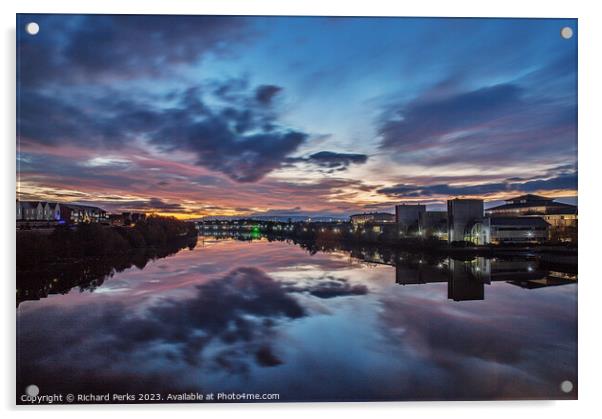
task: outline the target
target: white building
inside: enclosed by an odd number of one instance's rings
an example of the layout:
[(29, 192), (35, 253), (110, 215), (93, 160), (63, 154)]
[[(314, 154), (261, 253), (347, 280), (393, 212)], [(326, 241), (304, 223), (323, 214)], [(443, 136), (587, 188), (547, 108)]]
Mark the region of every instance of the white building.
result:
[(55, 203), (40, 201), (22, 201), (16, 200), (16, 220), (39, 221), (48, 221), (59, 220), (61, 216), (60, 203)]
[(16, 200), (16, 217), (17, 221), (63, 221), (68, 223), (91, 222), (108, 222), (108, 216), (102, 208), (81, 205), (69, 204), (62, 204), (54, 202), (34, 201), (22, 201)]
[(33, 201), (17, 201), (17, 220), (30, 220), (32, 221), (37, 220), (41, 220), (43, 216), (44, 210), (41, 202)]
[(508, 243), (536, 243), (548, 240), (549, 234), (549, 224), (541, 218), (537, 217), (486, 217), (482, 221), (474, 223), (471, 228), (470, 239), (468, 240), (478, 245)]

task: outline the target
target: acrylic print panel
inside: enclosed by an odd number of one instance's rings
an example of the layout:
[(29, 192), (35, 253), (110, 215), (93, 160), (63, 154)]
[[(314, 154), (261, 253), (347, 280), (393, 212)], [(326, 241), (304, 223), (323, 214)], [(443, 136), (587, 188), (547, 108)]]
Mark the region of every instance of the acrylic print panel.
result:
[(545, 399), (577, 399), (577, 21), (573, 19), (512, 19), (182, 16), (21, 14), (17, 16), (17, 357), (17, 404), (276, 402)]

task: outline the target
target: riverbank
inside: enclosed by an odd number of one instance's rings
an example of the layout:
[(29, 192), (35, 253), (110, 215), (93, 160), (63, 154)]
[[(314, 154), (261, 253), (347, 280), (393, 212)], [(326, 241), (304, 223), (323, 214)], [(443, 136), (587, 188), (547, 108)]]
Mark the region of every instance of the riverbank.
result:
[(60, 227), (51, 232), (27, 231), (17, 232), (17, 305), (24, 300), (34, 300), (46, 297), (50, 294), (65, 293), (76, 286), (83, 290), (97, 288), (107, 277), (134, 266), (142, 270), (149, 260), (166, 257), (186, 248), (194, 248), (196, 244), (197, 234), (192, 224), (166, 217), (151, 217), (133, 227), (114, 227), (97, 224), (86, 224), (70, 227)]
[(120, 272), (135, 267), (141, 270), (152, 260), (161, 259), (173, 255), (186, 248), (192, 250), (196, 245), (196, 236), (177, 239), (165, 246), (134, 249), (122, 254), (116, 254), (111, 256), (62, 259), (34, 266), (28, 269), (18, 269), (17, 274), (17, 287), (16, 298), (17, 306), (24, 301), (45, 298), (52, 294), (65, 294), (75, 287), (82, 291), (92, 291), (103, 284), (105, 280)]
[(196, 237), (196, 231), (193, 224), (170, 217), (151, 216), (131, 227), (124, 227), (110, 226), (93, 223), (70, 226), (59, 226), (50, 232), (33, 230), (27, 231), (18, 231), (16, 241), (17, 271), (30, 269), (40, 265), (76, 259), (106, 257), (127, 254), (137, 249), (154, 248), (162, 248), (177, 240), (187, 237)]

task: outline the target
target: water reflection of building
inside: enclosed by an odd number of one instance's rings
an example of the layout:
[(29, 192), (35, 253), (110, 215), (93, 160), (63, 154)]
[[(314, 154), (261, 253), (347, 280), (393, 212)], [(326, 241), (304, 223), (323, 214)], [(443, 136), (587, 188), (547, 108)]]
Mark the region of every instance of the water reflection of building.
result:
[(521, 259), (503, 259), (478, 257), (468, 260), (460, 260), (448, 258), (436, 262), (421, 259), (417, 256), (397, 258), (396, 269), (396, 283), (402, 285), (414, 285), (447, 282), (448, 298), (455, 301), (483, 300), (485, 296), (485, 285), (495, 282), (503, 282), (529, 289), (575, 283), (578, 277), (574, 274), (548, 271), (540, 268), (537, 260)]
[(529, 289), (533, 289), (552, 286), (564, 285), (568, 283), (575, 282), (576, 278), (576, 274), (571, 274), (560, 272), (550, 271), (548, 275), (544, 278), (530, 279), (526, 279), (526, 278), (507, 281), (510, 284)]
[(396, 283), (402, 285), (408, 285), (432, 283), (440, 283), (447, 282), (448, 276), (443, 263), (430, 263), (416, 255), (411, 255), (413, 256), (398, 257), (395, 267), (396, 267)]
[(484, 286), (485, 280), (483, 276), (486, 272), (480, 268), (479, 263), (475, 264), (471, 261), (467, 262), (450, 259), (449, 263), (448, 280), (448, 298), (457, 301), (480, 300), (484, 300)]

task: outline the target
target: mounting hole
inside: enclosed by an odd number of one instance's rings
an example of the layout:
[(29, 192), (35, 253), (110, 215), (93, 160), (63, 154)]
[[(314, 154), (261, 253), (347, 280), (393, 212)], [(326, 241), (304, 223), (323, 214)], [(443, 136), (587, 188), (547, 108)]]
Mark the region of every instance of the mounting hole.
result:
[(560, 33), (563, 39), (571, 39), (573, 36), (573, 32), (572, 28), (567, 26), (562, 28)]
[(32, 385), (27, 386), (25, 392), (26, 390), (26, 394), (31, 397), (36, 397), (39, 393), (39, 387), (36, 385), (32, 384)]
[(573, 384), (571, 381), (567, 380), (566, 380), (562, 382), (560, 386), (561, 390), (565, 393), (570, 393), (573, 389)]
[(26, 32), (31, 35), (37, 35), (40, 29), (39, 25), (35, 22), (31, 22), (26, 25)]

